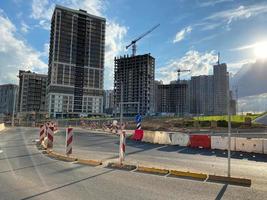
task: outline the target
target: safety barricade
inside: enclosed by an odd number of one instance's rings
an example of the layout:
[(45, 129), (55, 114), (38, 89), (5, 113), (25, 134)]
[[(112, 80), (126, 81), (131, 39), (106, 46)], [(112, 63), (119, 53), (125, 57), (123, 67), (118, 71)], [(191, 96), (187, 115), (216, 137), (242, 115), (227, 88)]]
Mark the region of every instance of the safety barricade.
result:
[[(228, 137), (226, 136), (227, 137), (215, 136), (211, 136), (211, 149), (227, 150), (228, 148)], [(235, 137), (231, 137), (231, 151), (235, 151), (236, 147), (235, 148), (236, 144), (236, 140), (235, 142), (236, 138)]]
[(171, 144), (171, 142), (169, 134), (166, 132), (160, 131), (156, 131), (155, 134), (155, 138), (154, 143), (163, 144)]
[(154, 143), (155, 136), (155, 132), (153, 131), (144, 131), (143, 137), (142, 140), (144, 142)]
[(263, 153), (266, 154), (267, 154), (267, 139), (262, 139), (263, 141)]
[(211, 139), (209, 135), (190, 135), (190, 147), (197, 148), (203, 148), (210, 149), (211, 145)]
[(132, 135), (132, 139), (137, 141), (141, 141), (143, 137), (144, 131), (139, 129), (136, 129), (133, 136)]
[(253, 138), (254, 139), (246, 138), (238, 138), (237, 136), (236, 141), (236, 151), (249, 152), (259, 153), (263, 153), (263, 139)]
[(170, 136), (171, 144), (172, 145), (187, 146), (188, 146), (190, 142), (189, 135), (184, 133), (170, 133), (169, 136)]

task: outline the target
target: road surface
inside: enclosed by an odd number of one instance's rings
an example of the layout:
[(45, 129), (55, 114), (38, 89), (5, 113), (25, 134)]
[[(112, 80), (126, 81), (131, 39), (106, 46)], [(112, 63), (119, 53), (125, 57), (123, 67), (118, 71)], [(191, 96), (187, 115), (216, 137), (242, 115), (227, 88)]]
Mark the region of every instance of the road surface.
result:
[(267, 113), (262, 116), (257, 118), (252, 122), (254, 122), (262, 124), (267, 125)]
[[(28, 128), (14, 128), (0, 132), (0, 191), (1, 199), (96, 199), (165, 199), (251, 199), (266, 199), (267, 195), (265, 187), (249, 188), (229, 185), (196, 181), (169, 177), (117, 170), (101, 167), (93, 167), (55, 160), (48, 157), (40, 152), (36, 147), (34, 141), (38, 134), (38, 129)], [(94, 153), (104, 157), (106, 152), (112, 154), (116, 155), (115, 151), (117, 148), (117, 137), (84, 133), (80, 132), (75, 135), (76, 142), (74, 148), (80, 146), (88, 150), (88, 155), (91, 147), (95, 149)], [(154, 157), (156, 152), (169, 152), (167, 147), (157, 145), (153, 147), (149, 145), (143, 144), (131, 143), (132, 147), (128, 146), (128, 152), (133, 155), (146, 153), (148, 157)], [(56, 144), (60, 145), (59, 139), (64, 133), (59, 133), (56, 137)], [(214, 156), (199, 155), (209, 158)], [(259, 172), (264, 171), (263, 167)], [(81, 137), (78, 141), (79, 135), (80, 133)], [(256, 161), (250, 161), (256, 164)]]

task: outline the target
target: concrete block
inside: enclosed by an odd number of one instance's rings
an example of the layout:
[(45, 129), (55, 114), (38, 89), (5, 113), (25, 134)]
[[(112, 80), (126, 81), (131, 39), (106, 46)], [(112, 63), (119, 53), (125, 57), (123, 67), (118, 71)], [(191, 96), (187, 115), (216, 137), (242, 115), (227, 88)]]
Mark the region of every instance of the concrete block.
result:
[[(227, 150), (228, 148), (228, 137), (215, 136), (211, 136), (211, 149)], [(235, 151), (236, 149), (236, 140), (235, 142), (236, 138), (235, 137), (231, 137), (231, 151)]]

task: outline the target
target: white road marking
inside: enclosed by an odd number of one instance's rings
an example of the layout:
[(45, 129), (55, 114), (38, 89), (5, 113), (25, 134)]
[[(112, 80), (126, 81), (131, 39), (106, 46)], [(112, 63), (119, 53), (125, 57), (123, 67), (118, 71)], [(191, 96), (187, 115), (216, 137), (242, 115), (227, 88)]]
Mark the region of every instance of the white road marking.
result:
[(3, 150), (0, 150), (0, 153), (3, 153)]

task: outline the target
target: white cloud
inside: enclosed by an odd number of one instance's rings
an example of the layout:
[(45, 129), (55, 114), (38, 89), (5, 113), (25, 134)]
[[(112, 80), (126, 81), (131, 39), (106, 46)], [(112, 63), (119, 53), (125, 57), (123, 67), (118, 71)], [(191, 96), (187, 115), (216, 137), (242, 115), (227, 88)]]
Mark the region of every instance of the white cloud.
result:
[(228, 2), (232, 2), (234, 0), (210, 0), (204, 1), (202, 0), (199, 4), (200, 8), (201, 7), (216, 6), (214, 5), (224, 3)]
[(182, 41), (185, 37), (187, 35), (191, 33), (192, 29), (192, 28), (193, 27), (190, 26), (186, 27), (178, 32), (177, 33), (173, 41), (173, 43), (176, 43)]
[(253, 59), (243, 59), (235, 62), (227, 63), (228, 71), (234, 75), (235, 74), (242, 68), (242, 66), (250, 63), (254, 63), (256, 61)]
[(27, 33), (29, 31), (30, 27), (23, 21), (21, 23), (21, 32), (23, 33)]
[(189, 74), (193, 76), (209, 74), (212, 72), (212, 66), (216, 63), (217, 59), (217, 55), (216, 55), (215, 51), (213, 51), (202, 53), (194, 50), (190, 50), (181, 58), (177, 58), (179, 59), (172, 60), (165, 66), (161, 67), (156, 70), (156, 78), (163, 81), (166, 84), (173, 80), (177, 80), (177, 75), (176, 71), (178, 68), (183, 69), (188, 69), (192, 71), (189, 73), (181, 74), (181, 78), (184, 75), (189, 75)]
[(238, 103), (238, 108), (239, 112), (259, 112), (266, 111), (267, 109), (267, 93), (263, 93), (263, 94), (256, 95), (239, 98)]
[[(235, 21), (242, 20), (254, 17), (263, 14), (267, 13), (267, 3), (260, 3), (256, 4), (245, 6), (242, 5), (238, 7), (233, 9), (229, 9), (221, 11), (218, 11), (204, 18), (199, 22), (192, 25), (192, 28), (199, 29), (203, 31), (207, 31), (219, 28), (221, 29), (224, 28), (227, 30), (231, 30), (230, 25)], [(213, 0), (215, 1), (210, 0), (210, 1), (203, 2), (203, 1), (198, 5), (203, 6), (210, 6), (229, 1), (233, 1), (231, 0)]]
[(124, 40), (125, 37), (127, 32), (127, 28), (118, 24), (118, 23), (117, 23), (113, 21), (107, 23), (106, 31), (106, 35), (105, 60), (105, 89), (109, 89), (113, 88), (114, 68), (114, 58), (115, 56), (119, 56), (120, 53), (124, 52), (125, 45)]
[(259, 15), (265, 13), (267, 13), (267, 4), (254, 4), (256, 5), (244, 6), (239, 6), (238, 8), (225, 10), (224, 11), (216, 12), (216, 13), (209, 16), (210, 17), (204, 18), (207, 20), (222, 20), (228, 24), (232, 23), (233, 21), (250, 18), (250, 17)]
[(12, 82), (15, 83), (17, 82), (17, 75), (19, 69), (23, 69), (32, 70), (34, 66), (34, 68), (38, 71), (43, 73), (47, 72), (47, 66), (40, 58), (40, 52), (36, 51), (23, 41), (16, 38), (16, 31), (17, 31), (15, 27), (9, 19), (0, 12), (0, 36), (1, 34), (0, 41), (0, 84)]

